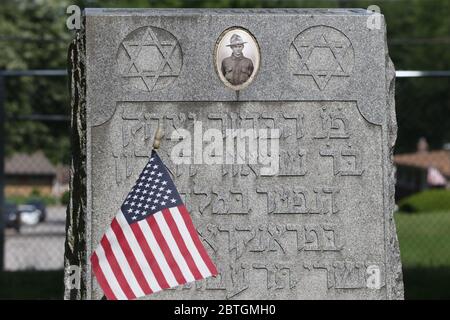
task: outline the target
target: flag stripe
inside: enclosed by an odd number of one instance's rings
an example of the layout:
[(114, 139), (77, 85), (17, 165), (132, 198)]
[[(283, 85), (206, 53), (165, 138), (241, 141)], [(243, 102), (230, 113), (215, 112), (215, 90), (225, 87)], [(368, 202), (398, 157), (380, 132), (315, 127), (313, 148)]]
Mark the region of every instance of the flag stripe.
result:
[(105, 236), (107, 237), (110, 247), (123, 274), (126, 282), (132, 291), (134, 296), (136, 297), (144, 295), (144, 293), (138, 283), (133, 273), (125, 255), (120, 245), (118, 240), (111, 227), (105, 232)]
[[(170, 229), (167, 224), (166, 220), (166, 216), (164, 212), (159, 212), (154, 215), (155, 220), (167, 244), (178, 266), (179, 266), (184, 278), (187, 282), (191, 282), (195, 280), (195, 279), (192, 273), (176, 242)], [(169, 215), (172, 213), (166, 209), (164, 209)]]
[(149, 244), (146, 239), (138, 223), (130, 225), (130, 227), (137, 240), (140, 245), (144, 255), (154, 275), (158, 284), (161, 289), (169, 288), (170, 287), (164, 275), (161, 270), (160, 265), (158, 262), (149, 246)]
[[(204, 277), (210, 276), (211, 274), (205, 262), (201, 256), (198, 249), (193, 241), (192, 237), (191, 230), (188, 230), (188, 227), (182, 217), (180, 212), (178, 208), (170, 208), (173, 214), (174, 219), (177, 226), (182, 232), (181, 233), (185, 240), (193, 256), (200, 271)], [(194, 227), (193, 231), (196, 238), (197, 236), (197, 232)], [(200, 244), (203, 249), (203, 246), (200, 242)], [(187, 218), (190, 220), (190, 217)]]
[(120, 286), (116, 277), (112, 269), (107, 260), (105, 252), (101, 244), (100, 244), (96, 251), (99, 261), (99, 266), (105, 276), (106, 279), (108, 279), (108, 283), (113, 292), (115, 296), (118, 300), (126, 300), (127, 298), (125, 294)]
[(163, 236), (154, 216), (156, 214), (149, 216), (146, 220), (162, 251), (167, 262), (175, 277), (178, 284), (186, 283), (186, 280), (183, 275), (179, 267), (172, 254), (164, 236)]
[(177, 206), (177, 208), (191, 236), (190, 237), (198, 251), (202, 259), (206, 265), (212, 276), (219, 274), (215, 266), (212, 262), (209, 256), (199, 238), (196, 230), (191, 219), (189, 214), (186, 209), (184, 205)]
[[(123, 214), (119, 213), (116, 217), (118, 222), (127, 241), (136, 258), (138, 263), (147, 282), (152, 292), (160, 291), (161, 287), (158, 282), (156, 278), (155, 273), (152, 268), (149, 262), (145, 256), (144, 249), (144, 245), (148, 246), (146, 242), (139, 244), (139, 241), (133, 232), (130, 226), (127, 222)], [(152, 258), (151, 261), (154, 265), (155, 263), (154, 257)], [(156, 265), (159, 270), (159, 267), (156, 263)], [(167, 288), (168, 286), (166, 282)]]
[[(139, 292), (143, 292), (143, 294), (137, 293), (136, 296), (140, 296), (149, 294), (153, 293), (138, 263), (134, 253), (131, 248), (128, 242), (118, 221), (117, 220), (117, 216), (113, 220), (111, 224), (111, 228), (114, 233), (118, 243), (132, 271), (133, 275), (130, 275), (130, 278), (135, 278), (137, 282), (136, 285), (142, 290)], [(135, 282), (132, 279), (131, 283)]]
[(117, 299), (112, 290), (101, 268), (100, 269), (99, 260), (97, 254), (94, 252), (91, 257), (91, 261), (92, 267), (99, 283), (102, 289), (106, 296), (109, 300), (117, 300)]
[(203, 277), (198, 268), (191, 254), (186, 245), (185, 241), (180, 233), (180, 231), (175, 222), (173, 218), (171, 210), (167, 209), (163, 209), (164, 216), (167, 223), (175, 240), (176, 240), (177, 244), (180, 249), (182, 255), (185, 259), (196, 281), (204, 278)]
[(143, 234), (147, 241), (154, 254), (155, 258), (160, 266), (163, 274), (170, 287), (177, 286), (179, 284), (176, 279), (171, 269), (168, 264), (164, 255), (157, 241), (156, 240), (154, 235), (146, 219), (138, 222)]
[(120, 286), (127, 298), (128, 299), (134, 299), (135, 296), (127, 281), (125, 276), (115, 256), (105, 232), (105, 236), (101, 239), (101, 246), (104, 248), (105, 256)]

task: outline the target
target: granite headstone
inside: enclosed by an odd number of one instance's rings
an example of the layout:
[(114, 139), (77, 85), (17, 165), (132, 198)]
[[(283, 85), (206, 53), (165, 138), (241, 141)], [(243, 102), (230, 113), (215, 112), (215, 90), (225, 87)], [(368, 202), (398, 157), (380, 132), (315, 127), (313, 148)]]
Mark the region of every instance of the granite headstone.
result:
[[(82, 267), (81, 290), (66, 288), (66, 299), (100, 299), (103, 294), (91, 272), (89, 258), (148, 159), (157, 127), (161, 125), (164, 135), (159, 154), (170, 170), (207, 250), (220, 271), (219, 276), (150, 295), (151, 299), (403, 299), (402, 271), (395, 225), (393, 218), (395, 181), (392, 154), (396, 136), (394, 97), (395, 71), (387, 51), (385, 22), (381, 14), (379, 28), (367, 27), (371, 12), (361, 9), (325, 9), (146, 10), (85, 9), (82, 29), (77, 33), (69, 51), (72, 102), (73, 158), (70, 204), (68, 208), (65, 265)], [(213, 127), (225, 133), (229, 129), (279, 129), (279, 166), (276, 174), (265, 173), (260, 164), (174, 164), (170, 151), (178, 142), (171, 139), (173, 131), (184, 129), (194, 133), (194, 123), (202, 123), (202, 132)], [(240, 45), (245, 58), (235, 62), (231, 57), (231, 49)]]

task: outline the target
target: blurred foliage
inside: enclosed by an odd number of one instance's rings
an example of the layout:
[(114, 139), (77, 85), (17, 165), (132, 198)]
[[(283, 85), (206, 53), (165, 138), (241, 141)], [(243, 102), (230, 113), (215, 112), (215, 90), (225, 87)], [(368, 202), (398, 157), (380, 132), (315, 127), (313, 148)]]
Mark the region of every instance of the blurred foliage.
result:
[(57, 197), (53, 196), (41, 196), (31, 195), (29, 196), (9, 196), (5, 198), (6, 202), (17, 204), (17, 205), (26, 204), (30, 202), (35, 201), (43, 202), (46, 206), (55, 205), (62, 203), (62, 198)]
[(61, 204), (68, 206), (67, 205), (69, 204), (70, 200), (70, 193), (69, 191), (65, 191), (61, 197)]
[[(450, 70), (450, 1), (446, 0), (369, 0), (322, 0), (318, 1), (304, 0), (165, 0), (161, 1), (149, 0), (21, 0), (2, 0), (0, 4), (0, 69), (44, 69), (66, 68), (67, 48), (73, 33), (65, 27), (66, 7), (70, 4), (76, 4), (82, 7), (144, 8), (155, 7), (180, 7), (191, 8), (210, 7), (214, 8), (227, 7), (247, 8), (252, 7), (266, 8), (287, 7), (366, 8), (370, 5), (378, 5), (386, 18), (388, 29), (388, 41), (390, 54), (397, 70)], [(422, 136), (426, 137), (432, 149), (441, 148), (444, 142), (450, 142), (450, 131), (447, 126), (450, 121), (450, 101), (449, 78), (427, 79), (397, 79), (396, 104), (399, 130), (396, 148), (397, 153), (414, 151), (418, 138)], [(6, 110), (8, 117), (35, 114), (69, 114), (67, 79), (46, 77), (8, 78)], [(70, 156), (68, 122), (7, 121), (6, 125), (7, 141), (6, 150), (8, 154), (18, 151), (31, 152), (42, 148), (52, 161), (68, 163)]]
[(427, 212), (444, 211), (448, 211), (450, 217), (450, 190), (442, 189), (432, 189), (417, 193), (403, 199), (399, 203), (399, 211), (410, 212)]
[[(0, 4), (0, 69), (20, 70), (35, 69), (55, 69), (66, 68), (66, 57), (67, 47), (71, 37), (65, 26), (66, 15), (65, 11), (69, 1), (52, 0), (40, 1), (31, 1), (3, 0)], [(68, 122), (16, 121), (15, 118), (37, 114), (69, 114), (68, 86), (66, 78), (38, 77), (8, 77), (6, 83), (6, 114), (7, 120), (5, 124), (6, 142), (5, 150), (7, 155), (17, 152), (33, 152), (42, 148), (53, 163), (68, 163), (70, 158), (70, 146)]]

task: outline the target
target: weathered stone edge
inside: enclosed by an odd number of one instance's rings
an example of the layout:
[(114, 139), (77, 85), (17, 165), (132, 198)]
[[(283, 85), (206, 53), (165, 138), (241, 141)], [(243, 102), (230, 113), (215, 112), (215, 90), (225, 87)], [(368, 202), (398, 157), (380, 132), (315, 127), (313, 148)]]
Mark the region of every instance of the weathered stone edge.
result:
[(388, 299), (399, 300), (404, 299), (404, 288), (399, 245), (394, 218), (395, 202), (395, 182), (396, 184), (395, 168), (393, 164), (393, 156), (395, 144), (397, 137), (397, 126), (395, 104), (395, 67), (389, 55), (387, 40), (387, 29), (385, 24), (385, 36), (384, 40), (386, 67), (386, 115), (388, 146), (387, 154), (388, 160), (387, 175), (388, 179), (387, 202), (387, 207), (389, 212), (388, 231), (386, 242), (388, 240), (387, 247), (388, 251), (387, 256), (387, 268), (390, 268), (389, 272), (390, 276), (388, 280), (390, 282), (387, 287), (391, 290), (388, 293)]
[(78, 266), (81, 273), (80, 289), (71, 289), (68, 285), (70, 273), (65, 272), (64, 277), (65, 288), (64, 299), (86, 299), (86, 261), (86, 232), (85, 234), (87, 200), (86, 187), (86, 106), (85, 40), (85, 29), (84, 22), (82, 27), (76, 34), (69, 47), (68, 55), (69, 75), (69, 86), (71, 101), (71, 135), (72, 157), (70, 176), (70, 201), (67, 208), (66, 223), (66, 232), (64, 261), (65, 271), (70, 270), (68, 266)]

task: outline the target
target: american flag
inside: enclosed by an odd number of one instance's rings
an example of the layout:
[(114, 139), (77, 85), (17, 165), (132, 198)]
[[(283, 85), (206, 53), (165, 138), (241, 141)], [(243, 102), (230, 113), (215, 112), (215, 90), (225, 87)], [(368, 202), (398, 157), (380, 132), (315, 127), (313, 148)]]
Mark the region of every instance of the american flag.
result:
[(429, 167), (428, 169), (427, 176), (427, 181), (428, 185), (433, 186), (445, 186), (447, 183), (446, 178), (441, 174), (439, 170), (433, 167)]
[(92, 269), (100, 286), (108, 299), (133, 299), (154, 293), (161, 290), (173, 287), (218, 274), (217, 270), (201, 242), (188, 212), (185, 207), (167, 169), (154, 149), (150, 159), (107, 230), (103, 236), (97, 248), (91, 256)]

